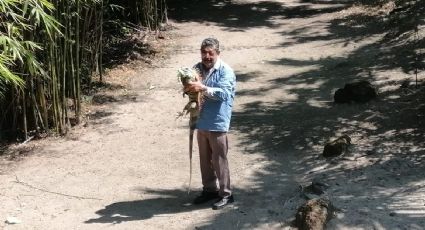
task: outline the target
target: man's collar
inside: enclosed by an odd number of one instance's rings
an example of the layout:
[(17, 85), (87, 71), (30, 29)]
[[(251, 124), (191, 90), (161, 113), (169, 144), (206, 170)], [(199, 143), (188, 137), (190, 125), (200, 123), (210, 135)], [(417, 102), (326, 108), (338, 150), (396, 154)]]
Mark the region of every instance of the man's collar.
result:
[(202, 71), (207, 71), (218, 70), (220, 68), (221, 64), (221, 62), (222, 62), (220, 58), (218, 58), (214, 65), (211, 69), (207, 70), (205, 68), (203, 64), (201, 62), (201, 67)]
[(213, 67), (213, 68), (217, 70), (218, 69), (220, 68), (221, 64), (221, 60), (219, 57), (216, 62)]

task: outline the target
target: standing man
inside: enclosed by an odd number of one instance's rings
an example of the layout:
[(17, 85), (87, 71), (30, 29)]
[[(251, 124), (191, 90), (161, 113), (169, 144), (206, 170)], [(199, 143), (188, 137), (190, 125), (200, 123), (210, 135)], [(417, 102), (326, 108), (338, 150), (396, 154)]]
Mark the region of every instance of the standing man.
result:
[(218, 199), (213, 205), (213, 209), (220, 209), (234, 201), (230, 185), (230, 176), (227, 156), (228, 148), (228, 142), (227, 133), (229, 129), (235, 91), (236, 78), (233, 70), (219, 58), (220, 51), (219, 42), (216, 38), (207, 38), (202, 41), (201, 48), (201, 62), (195, 65), (202, 75), (202, 81), (193, 82), (187, 85), (184, 90), (187, 92), (202, 92), (202, 99), (200, 115), (197, 124), (197, 136), (200, 158), (200, 165), (202, 178), (203, 190), (200, 196), (196, 197), (193, 203), (200, 204), (214, 199)]

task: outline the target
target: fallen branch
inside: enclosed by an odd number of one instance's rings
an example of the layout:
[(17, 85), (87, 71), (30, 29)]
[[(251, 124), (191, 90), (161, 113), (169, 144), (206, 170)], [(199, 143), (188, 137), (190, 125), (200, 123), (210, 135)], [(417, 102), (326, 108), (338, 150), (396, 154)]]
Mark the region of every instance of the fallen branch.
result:
[(56, 192), (51, 191), (41, 188), (36, 187), (25, 182), (19, 180), (19, 179), (15, 174), (16, 181), (14, 181), (14, 182), (25, 186), (36, 190), (40, 191), (57, 195), (63, 196), (80, 199), (93, 200), (101, 200), (103, 199), (88, 197), (84, 197), (72, 195)]
[(18, 146), (22, 146), (26, 144), (34, 138), (34, 136), (32, 136), (28, 138), (23, 142), (18, 145)]

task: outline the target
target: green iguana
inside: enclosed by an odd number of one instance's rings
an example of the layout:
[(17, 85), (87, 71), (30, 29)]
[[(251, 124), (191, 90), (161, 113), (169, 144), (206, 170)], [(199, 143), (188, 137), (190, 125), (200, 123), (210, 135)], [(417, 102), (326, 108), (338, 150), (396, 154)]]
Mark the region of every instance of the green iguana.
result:
[[(191, 182), (192, 178), (192, 163), (193, 141), (194, 131), (196, 128), (196, 122), (197, 122), (200, 110), (201, 93), (197, 92), (197, 93), (183, 93), (183, 96), (187, 94), (189, 98), (189, 102), (185, 106), (182, 112), (178, 114), (177, 118), (189, 114), (189, 126), (190, 130), (189, 139), (189, 147), (190, 169), (190, 176), (189, 180), (188, 193), (190, 193)], [(200, 80), (200, 76), (199, 71), (193, 68), (183, 67), (178, 70), (178, 80), (185, 86), (190, 82), (194, 82)]]

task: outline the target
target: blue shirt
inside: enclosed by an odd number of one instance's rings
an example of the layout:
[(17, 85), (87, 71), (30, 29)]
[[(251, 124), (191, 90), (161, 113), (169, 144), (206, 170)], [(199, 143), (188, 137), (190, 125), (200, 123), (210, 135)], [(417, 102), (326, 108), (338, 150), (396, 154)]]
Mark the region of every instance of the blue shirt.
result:
[(235, 94), (236, 78), (234, 72), (231, 67), (219, 59), (218, 59), (213, 67), (209, 70), (204, 70), (202, 63), (195, 64), (195, 68), (201, 69), (203, 85), (207, 86), (207, 90), (203, 94), (203, 101), (201, 105), (201, 109), (198, 121), (197, 122), (197, 129), (202, 130), (210, 131), (227, 132), (229, 129), (231, 119), (233, 103)]

